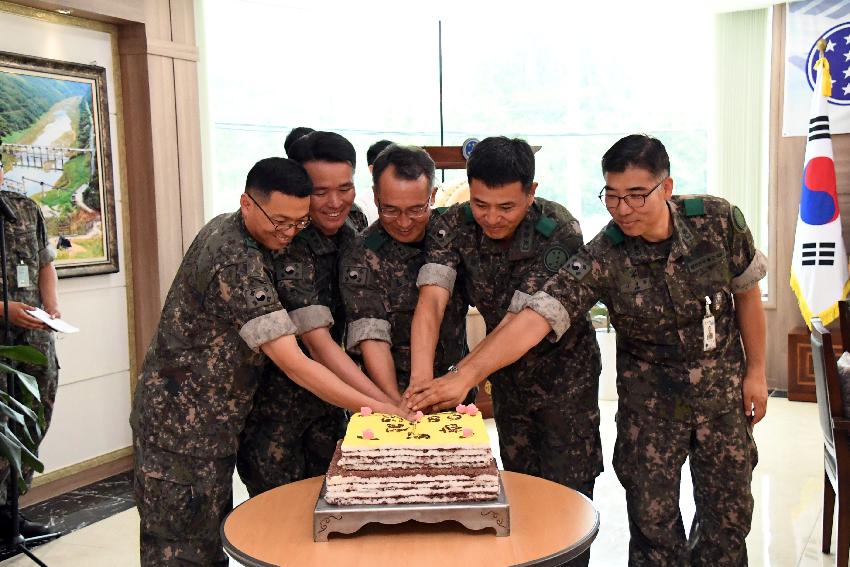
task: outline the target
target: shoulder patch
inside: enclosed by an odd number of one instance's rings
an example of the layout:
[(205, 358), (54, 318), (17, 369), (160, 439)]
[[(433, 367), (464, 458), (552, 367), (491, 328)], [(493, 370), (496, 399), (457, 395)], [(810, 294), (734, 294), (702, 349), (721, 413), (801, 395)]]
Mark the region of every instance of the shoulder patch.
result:
[(557, 273), (569, 258), (566, 250), (560, 246), (556, 245), (549, 248), (544, 255), (544, 264), (547, 269), (548, 270), (553, 273)]
[(345, 285), (356, 286), (358, 287), (365, 286), (368, 280), (368, 269), (364, 266), (344, 266), (342, 273), (342, 280)]
[(541, 217), (537, 223), (535, 227), (536, 231), (548, 239), (556, 229), (558, 225), (557, 221), (548, 217)]
[(705, 203), (703, 199), (699, 198), (693, 198), (689, 199), (685, 199), (683, 202), (684, 211), (687, 217), (701, 216), (705, 215)]
[(747, 224), (743, 213), (737, 206), (733, 206), (732, 213), (732, 218), (734, 227), (737, 231), (742, 233), (746, 232), (747, 228)]
[(591, 269), (591, 260), (585, 253), (579, 252), (570, 257), (566, 262), (566, 269), (574, 278), (580, 281), (588, 274)]
[(278, 297), (273, 288), (267, 284), (258, 284), (253, 285), (245, 294), (246, 302), (249, 308), (256, 308), (271, 305), (278, 301)]
[(619, 227), (615, 225), (605, 229), (604, 233), (606, 237), (610, 240), (612, 244), (617, 245), (621, 244), (626, 239), (622, 231)]
[(475, 222), (474, 216), (471, 209), (471, 205), (467, 201), (461, 208), (465, 216), (466, 222), (469, 223)]
[(299, 262), (281, 262), (276, 264), (276, 274), (278, 281), (287, 280), (298, 280), (303, 279), (303, 265)]
[(387, 239), (385, 235), (379, 231), (375, 231), (370, 234), (364, 239), (364, 243), (367, 248), (373, 251), (377, 251), (386, 243)]

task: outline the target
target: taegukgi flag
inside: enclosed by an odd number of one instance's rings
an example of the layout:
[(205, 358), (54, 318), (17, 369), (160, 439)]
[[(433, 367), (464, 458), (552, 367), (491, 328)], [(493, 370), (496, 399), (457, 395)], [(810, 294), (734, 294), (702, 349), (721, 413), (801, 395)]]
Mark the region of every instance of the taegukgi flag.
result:
[(832, 83), (827, 59), (822, 56), (817, 64), (817, 80), (811, 104), (808, 139), (806, 147), (801, 199), (795, 237), (790, 283), (797, 297), (801, 313), (809, 326), (812, 317), (819, 317), (826, 325), (838, 317), (837, 301), (846, 297), (849, 290), (848, 259), (843, 240), (836, 189), (836, 179), (831, 140), (827, 99), (830, 95)]

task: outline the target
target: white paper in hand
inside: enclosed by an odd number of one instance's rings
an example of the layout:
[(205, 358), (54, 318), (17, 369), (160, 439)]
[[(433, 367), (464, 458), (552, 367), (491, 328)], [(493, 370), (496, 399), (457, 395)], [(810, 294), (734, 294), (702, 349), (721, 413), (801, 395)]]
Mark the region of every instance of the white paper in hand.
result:
[(60, 319), (52, 319), (49, 314), (40, 308), (36, 308), (36, 309), (28, 311), (29, 314), (45, 323), (54, 330), (65, 333), (75, 333), (79, 331), (79, 329), (71, 325)]

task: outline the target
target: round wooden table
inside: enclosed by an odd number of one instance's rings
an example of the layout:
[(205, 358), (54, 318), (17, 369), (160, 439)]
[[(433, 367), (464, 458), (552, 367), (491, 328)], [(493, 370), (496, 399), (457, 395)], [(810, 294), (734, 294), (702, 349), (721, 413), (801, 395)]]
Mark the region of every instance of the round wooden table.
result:
[(284, 566), (395, 567), (431, 567), (435, 565), (488, 566), (539, 565), (543, 566), (560, 565), (587, 550), (598, 533), (599, 516), (589, 499), (577, 492), (556, 483), (532, 476), (501, 471), (510, 510), (511, 536), (497, 538), (493, 530), (471, 531), (454, 522), (427, 524), (411, 522), (395, 525), (369, 524), (352, 535), (333, 535), (328, 542), (313, 542), (312, 514), (325, 477), (315, 477), (276, 488), (252, 498), (235, 508), (224, 520), (221, 530), (224, 549), (234, 559), (250, 567)]

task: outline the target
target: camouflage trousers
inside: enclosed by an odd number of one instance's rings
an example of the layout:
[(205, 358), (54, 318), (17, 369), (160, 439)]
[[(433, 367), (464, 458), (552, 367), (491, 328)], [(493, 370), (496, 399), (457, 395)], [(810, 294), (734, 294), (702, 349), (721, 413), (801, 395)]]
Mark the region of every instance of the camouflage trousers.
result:
[[(326, 403), (310, 393), (293, 384), (299, 391), (289, 390), (289, 395), (283, 395), (291, 385), (281, 384), (283, 388), (268, 388), (258, 392), (254, 407), (249, 415), (240, 440), (237, 459), (237, 470), (250, 495), (254, 496), (281, 485), (326, 473), (338, 441), (345, 433), (347, 418), (344, 410)], [(281, 375), (280, 380), (289, 380)]]
[[(28, 345), (37, 349), (45, 355), (48, 361), (46, 366), (41, 366), (15, 362), (14, 366), (20, 370), (35, 377), (38, 385), (44, 414), (45, 425), (42, 431), (42, 439), (50, 425), (58, 386), (58, 375), (59, 367), (53, 332), (13, 330), (13, 345)], [(8, 463), (5, 459), (0, 459), (0, 505), (6, 505), (8, 482), (10, 471)], [(30, 486), (34, 472), (29, 466), (23, 465), (23, 472), (26, 489)], [(5, 375), (2, 376), (0, 390), (6, 391)], [(16, 390), (20, 399), (21, 386), (16, 382)], [(25, 488), (20, 494), (26, 493)]]
[[(758, 459), (750, 425), (742, 411), (733, 411), (698, 424), (667, 420), (621, 406), (617, 415), (617, 437), (613, 460), (615, 471), (626, 492), (627, 509), (630, 531), (629, 566), (671, 566), (714, 567), (747, 565), (746, 537), (750, 529), (753, 509), (751, 486), (752, 472)], [(681, 470), (687, 457), (689, 461), (693, 481), (696, 516), (690, 542), (686, 540), (679, 502)]]
[(590, 482), (590, 486), (603, 469), (602, 449), (599, 431), (600, 416), (598, 408), (578, 410), (568, 404), (555, 403), (535, 409), (529, 409), (522, 395), (493, 384), (492, 393), (494, 416), (498, 432), (501, 459), (505, 470), (541, 477), (580, 491)]
[(159, 448), (140, 444), (134, 435), (134, 494), (140, 517), (140, 551), (141, 567), (213, 566), (227, 567), (228, 560), (222, 548), (219, 532), (220, 525), (232, 507), (232, 492), (234, 457), (219, 458), (202, 458), (172, 453)]

